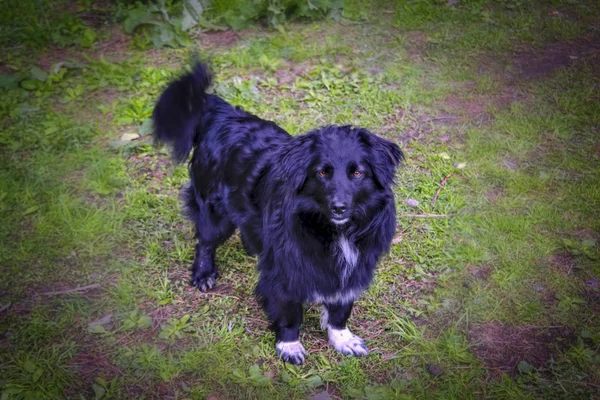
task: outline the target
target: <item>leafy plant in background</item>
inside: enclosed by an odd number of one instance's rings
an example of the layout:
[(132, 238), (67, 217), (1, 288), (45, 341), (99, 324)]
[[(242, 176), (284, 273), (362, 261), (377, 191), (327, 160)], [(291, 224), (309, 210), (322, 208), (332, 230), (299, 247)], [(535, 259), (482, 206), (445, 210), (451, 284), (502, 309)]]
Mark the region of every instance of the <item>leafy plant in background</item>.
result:
[(190, 319), (190, 315), (185, 314), (181, 319), (176, 318), (172, 318), (167, 321), (167, 323), (161, 326), (161, 331), (158, 336), (162, 339), (181, 339), (185, 332), (191, 332), (195, 329), (192, 326), (188, 325)]
[(53, 29), (51, 34), (52, 42), (59, 47), (66, 47), (72, 45), (79, 45), (85, 48), (89, 48), (95, 43), (97, 36), (96, 32), (92, 29), (84, 25), (80, 18), (70, 15), (65, 15), (55, 24), (53, 24)]
[(299, 19), (314, 20), (324, 18), (328, 16), (337, 19), (341, 18), (344, 0), (206, 0), (202, 2), (198, 0), (156, 0), (147, 3), (139, 2), (132, 3), (120, 2), (117, 13), (117, 18), (122, 20), (126, 32), (138, 34), (134, 42), (142, 48), (151, 43), (155, 47), (176, 47), (190, 45), (192, 42), (188, 32), (193, 28), (199, 27), (209, 30), (226, 30), (226, 26), (216, 25), (222, 23), (236, 30), (242, 29), (264, 18), (270, 27), (279, 29), (287, 21)]
[[(132, 5), (121, 3), (117, 15), (117, 19), (122, 19), (124, 28), (127, 33), (138, 33), (156, 47), (173, 47), (186, 46), (192, 43), (188, 33), (190, 29), (200, 25), (206, 28), (216, 29), (220, 28), (207, 22), (203, 17), (204, 7), (198, 0), (185, 0), (181, 1), (167, 0), (157, 0), (149, 3), (136, 2)], [(138, 43), (144, 44), (144, 40), (138, 39)]]
[(234, 29), (242, 29), (259, 20), (266, 17), (269, 26), (273, 28), (279, 28), (287, 21), (299, 19), (315, 20), (324, 18), (328, 16), (336, 19), (340, 19), (344, 5), (344, 0), (253, 0), (249, 1), (241, 0), (214, 0), (211, 4), (210, 12), (216, 21), (223, 22)]
[(15, 109), (13, 114), (14, 124), (5, 129), (0, 131), (0, 147), (4, 146), (8, 149), (15, 150), (40, 150), (57, 152), (58, 151), (69, 151), (79, 148), (90, 141), (96, 132), (92, 125), (75, 123), (71, 118), (35, 108), (23, 107)]
[(77, 45), (88, 49), (96, 42), (97, 34), (93, 29), (87, 26), (79, 16), (69, 14), (60, 8), (61, 2), (46, 0), (3, 0), (0, 14), (0, 47), (7, 49), (23, 47), (31, 49), (41, 49), (49, 43), (62, 47)]
[(139, 314), (137, 310), (133, 310), (127, 317), (123, 319), (123, 324), (120, 329), (122, 330), (143, 329), (149, 328), (152, 324), (152, 319), (149, 315)]
[(579, 368), (579, 369), (584, 370), (589, 367), (592, 363), (600, 363), (600, 356), (596, 352), (585, 345), (584, 341), (580, 337), (575, 345), (573, 345), (566, 354), (569, 360)]
[(137, 97), (130, 100), (127, 104), (127, 106), (123, 107), (118, 111), (118, 115), (116, 121), (120, 124), (130, 124), (134, 123), (138, 124), (143, 122), (151, 116), (152, 112), (153, 104), (144, 98)]

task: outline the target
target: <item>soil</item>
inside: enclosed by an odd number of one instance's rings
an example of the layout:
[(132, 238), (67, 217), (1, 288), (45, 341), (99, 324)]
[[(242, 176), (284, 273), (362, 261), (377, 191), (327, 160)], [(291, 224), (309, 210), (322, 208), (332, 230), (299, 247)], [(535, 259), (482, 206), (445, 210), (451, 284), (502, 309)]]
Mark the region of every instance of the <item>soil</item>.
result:
[(591, 64), (600, 62), (600, 39), (596, 37), (585, 37), (581, 39), (573, 42), (557, 42), (541, 49), (532, 49), (519, 53), (514, 60), (515, 65), (518, 71), (518, 77), (527, 79), (543, 77), (553, 73), (558, 69), (568, 67), (579, 60), (583, 60)]
[(556, 358), (560, 351), (575, 341), (576, 336), (567, 326), (554, 327), (518, 326), (503, 325), (497, 322), (491, 322), (473, 328), (469, 333), (469, 341), (473, 344), (472, 351), (488, 370), (497, 375), (501, 373), (516, 375), (518, 371), (517, 366), (523, 360), (536, 368), (543, 370), (551, 360)]
[(235, 31), (231, 30), (227, 30), (225, 31), (207, 32), (200, 35), (200, 41), (202, 45), (208, 47), (221, 49), (228, 48), (232, 46), (241, 38), (241, 34)]
[(468, 271), (469, 271), (470, 275), (474, 277), (476, 279), (482, 281), (488, 281), (493, 271), (493, 267), (490, 265), (477, 265), (470, 267)]

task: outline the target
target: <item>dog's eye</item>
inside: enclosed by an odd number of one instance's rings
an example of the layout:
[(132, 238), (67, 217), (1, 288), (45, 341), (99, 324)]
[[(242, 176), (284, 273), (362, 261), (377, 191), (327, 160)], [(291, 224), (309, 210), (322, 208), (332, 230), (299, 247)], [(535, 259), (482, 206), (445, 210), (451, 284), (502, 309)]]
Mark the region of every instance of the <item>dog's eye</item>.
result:
[(317, 172), (318, 176), (322, 177), (326, 177), (327, 175), (327, 173), (325, 171), (321, 170), (320, 170)]
[(363, 174), (363, 173), (357, 170), (357, 172), (356, 170), (353, 174), (353, 176), (356, 178), (360, 178)]

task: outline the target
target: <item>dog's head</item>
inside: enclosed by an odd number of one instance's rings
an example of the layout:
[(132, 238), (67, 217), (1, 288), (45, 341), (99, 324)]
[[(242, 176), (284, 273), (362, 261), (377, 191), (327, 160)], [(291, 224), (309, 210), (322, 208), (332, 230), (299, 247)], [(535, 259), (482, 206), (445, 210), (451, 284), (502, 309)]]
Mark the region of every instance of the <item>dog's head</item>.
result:
[(361, 219), (368, 218), (374, 209), (382, 207), (390, 196), (390, 189), (393, 182), (396, 169), (403, 158), (403, 153), (396, 144), (372, 134), (368, 130), (351, 126), (328, 126), (297, 138), (283, 159), (282, 168), (288, 184), (292, 185), (298, 200), (297, 204), (302, 211), (318, 213), (335, 225), (343, 226), (353, 219)]

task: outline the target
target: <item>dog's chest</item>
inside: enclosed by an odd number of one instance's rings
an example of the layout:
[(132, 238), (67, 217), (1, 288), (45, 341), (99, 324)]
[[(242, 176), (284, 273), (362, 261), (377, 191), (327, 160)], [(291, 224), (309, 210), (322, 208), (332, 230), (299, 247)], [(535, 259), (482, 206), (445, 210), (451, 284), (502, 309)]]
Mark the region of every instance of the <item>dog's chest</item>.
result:
[(359, 263), (360, 254), (358, 249), (355, 244), (350, 241), (345, 235), (340, 235), (331, 244), (331, 250), (334, 256), (337, 261), (337, 265), (332, 267), (336, 268), (339, 275), (339, 285), (335, 291), (326, 294), (318, 291), (312, 294), (310, 301), (316, 303), (341, 303), (345, 304), (352, 301), (358, 297), (362, 290), (358, 288), (347, 288), (348, 280)]
[(354, 268), (358, 262), (359, 254), (357, 249), (353, 243), (349, 241), (345, 235), (340, 235), (336, 241), (337, 251), (338, 256), (341, 262), (352, 268)]
[(341, 282), (346, 283), (348, 278), (352, 273), (358, 262), (359, 258), (359, 252), (355, 245), (344, 235), (340, 235), (337, 239), (335, 243), (337, 256), (338, 258), (338, 263), (341, 269)]

